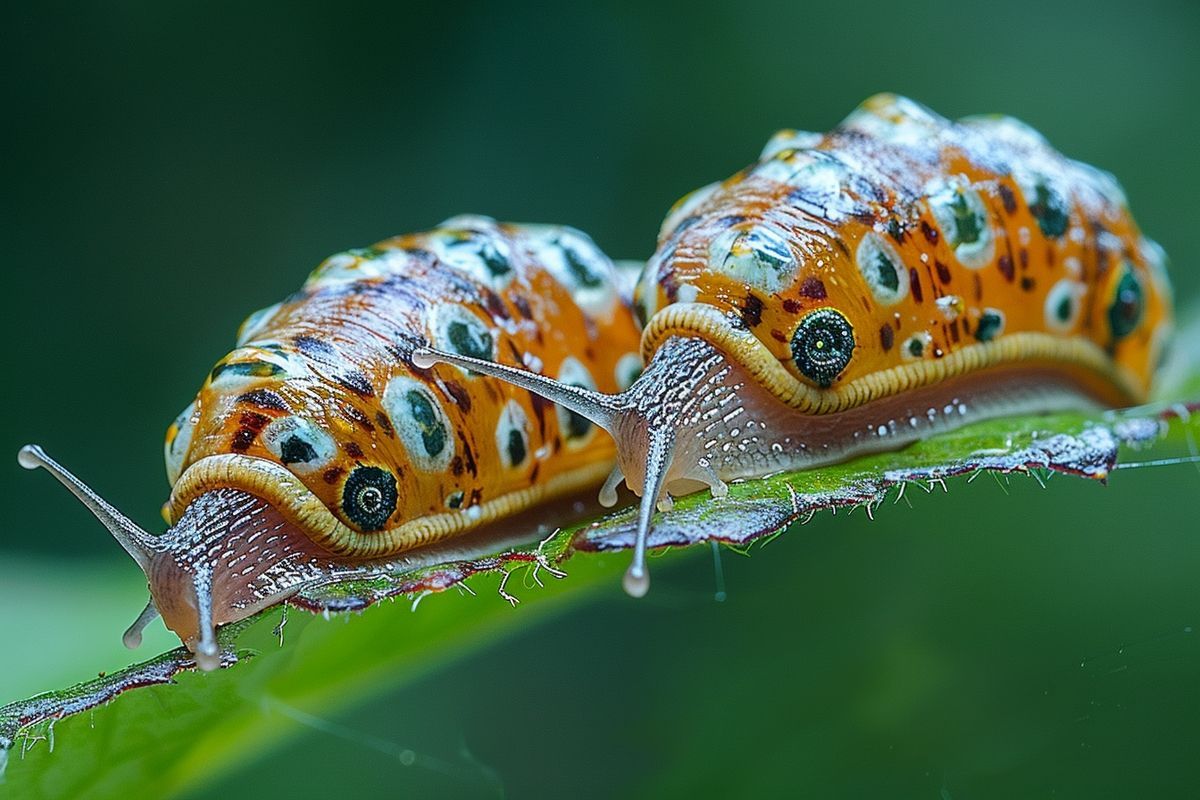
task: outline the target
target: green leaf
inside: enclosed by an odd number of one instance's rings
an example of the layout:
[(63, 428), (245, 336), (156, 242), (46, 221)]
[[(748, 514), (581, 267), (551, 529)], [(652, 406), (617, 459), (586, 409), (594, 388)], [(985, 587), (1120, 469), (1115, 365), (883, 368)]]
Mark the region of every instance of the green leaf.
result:
[[(271, 750), (297, 731), (297, 720), (321, 720), (340, 709), (417, 679), (472, 650), (542, 622), (602, 586), (613, 586), (626, 557), (604, 557), (603, 552), (627, 548), (632, 542), (632, 510), (626, 509), (593, 522), (579, 523), (542, 540), (471, 558), (306, 592), (296, 602), (314, 609), (368, 608), (358, 613), (323, 616), (287, 611), (282, 644), (275, 632), (286, 612), (277, 608), (224, 633), (238, 663), (212, 674), (193, 673), (182, 649), (74, 688), (0, 708), (0, 740), (10, 741), (5, 788), (36, 797), (178, 796)], [(868, 514), (887, 498), (897, 501), (908, 486), (931, 490), (954, 476), (973, 476), (982, 472), (1043, 474), (1053, 471), (1103, 479), (1121, 466), (1118, 455), (1134, 466), (1148, 445), (1168, 454), (1179, 453), (1200, 434), (1200, 418), (1183, 407), (1164, 406), (1093, 415), (1070, 414), (1000, 420), (973, 425), (894, 452), (864, 457), (849, 463), (734, 484), (726, 498), (714, 499), (703, 493), (679, 499), (673, 511), (657, 517), (652, 544), (657, 547), (689, 546), (712, 539), (745, 549), (822, 510), (861, 509)], [(485, 794), (500, 791), (489, 771), (468, 760), (437, 766)], [(132, 683), (158, 683), (109, 701)], [(516, 610), (492, 595), (509, 599), (519, 594), (523, 602)]]

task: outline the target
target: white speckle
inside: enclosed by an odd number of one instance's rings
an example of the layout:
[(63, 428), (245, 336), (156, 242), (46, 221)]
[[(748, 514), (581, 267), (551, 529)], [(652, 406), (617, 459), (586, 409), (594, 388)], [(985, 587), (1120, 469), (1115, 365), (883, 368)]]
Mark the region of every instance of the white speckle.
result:
[(947, 295), (936, 299), (935, 304), (948, 321), (953, 321), (960, 315), (963, 309), (963, 303), (961, 298), (956, 295)]
[(1031, 234), (1030, 229), (1026, 226), (1021, 226), (1018, 231), (1018, 241), (1023, 246), (1028, 246), (1031, 241)]

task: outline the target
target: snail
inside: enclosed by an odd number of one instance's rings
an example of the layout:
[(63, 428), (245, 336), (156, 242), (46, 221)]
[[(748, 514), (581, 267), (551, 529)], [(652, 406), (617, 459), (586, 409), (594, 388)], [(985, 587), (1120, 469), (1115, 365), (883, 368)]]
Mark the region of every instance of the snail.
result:
[(426, 368), (440, 362), (492, 376), (545, 397), (606, 429), (617, 445), (617, 464), (601, 491), (601, 502), (612, 505), (621, 479), (640, 497), (634, 555), (623, 582), (630, 594), (643, 595), (650, 585), (644, 558), (654, 510), (671, 508), (672, 496), (705, 489), (720, 498), (731, 481), (837, 462), (860, 454), (894, 449), (941, 430), (1002, 415), (1133, 404), (1145, 399), (1171, 332), (1171, 293), (1161, 248), (1138, 232), (1118, 183), (1110, 174), (1063, 157), (1027, 125), (1005, 116), (970, 117), (953, 123), (903, 96), (881, 95), (869, 99), (827, 135), (785, 130), (771, 138), (758, 161), (730, 178), (687, 195), (671, 209), (636, 289), (645, 371), (619, 394), (570, 384), (508, 357), (494, 360), (433, 347), (414, 350), (413, 363)]
[(127, 646), (138, 646), (143, 628), (159, 615), (195, 655), (196, 665), (209, 670), (221, 665), (216, 629), (282, 601), (301, 588), (334, 580), (350, 566), (373, 563), (468, 531), (601, 481), (613, 462), (614, 445), (585, 418), (521, 389), (469, 369), (412, 367), (413, 347), (431, 342), (444, 351), (481, 359), (508, 359), (591, 391), (615, 392), (629, 387), (640, 370), (639, 330), (617, 269), (586, 235), (567, 227), (505, 225), (483, 217), (463, 216), (426, 233), (402, 236), (328, 258), (293, 297), (249, 316), (239, 331), (237, 347), (214, 366), (197, 396), (168, 429), (164, 453), (172, 491), (163, 511), (170, 528), (159, 536), (144, 531), (33, 444), (18, 454), (23, 467), (47, 469), (89, 508), (145, 572), (152, 598), (124, 638)]

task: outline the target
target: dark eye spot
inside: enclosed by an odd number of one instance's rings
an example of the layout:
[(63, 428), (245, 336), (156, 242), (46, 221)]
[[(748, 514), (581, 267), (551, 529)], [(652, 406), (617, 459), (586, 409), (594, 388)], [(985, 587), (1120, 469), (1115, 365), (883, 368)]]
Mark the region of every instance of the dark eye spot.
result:
[(492, 356), (493, 338), (489, 332), (480, 326), (473, 326), (461, 321), (456, 320), (449, 323), (446, 329), (447, 338), (455, 351), (463, 355), (480, 359), (490, 360)]
[(344, 485), (342, 495), (342, 509), (346, 517), (363, 531), (369, 532), (378, 531), (384, 527), (388, 519), (395, 510), (398, 498), (395, 478), (389, 471), (373, 466), (360, 466), (351, 473)]
[(894, 292), (899, 288), (899, 277), (896, 266), (885, 253), (879, 252), (876, 256), (876, 260), (877, 280), (879, 285), (885, 288), (889, 291)]
[(1072, 297), (1068, 294), (1059, 301), (1055, 307), (1055, 314), (1058, 320), (1063, 323), (1067, 323), (1072, 319), (1074, 303)]
[(511, 272), (512, 268), (507, 258), (500, 252), (489, 242), (485, 242), (480, 249), (480, 257), (490, 274), (496, 277), (501, 277)]
[(850, 362), (855, 346), (855, 339), (852, 326), (843, 314), (833, 308), (823, 308), (808, 314), (797, 327), (792, 337), (791, 346), (794, 361), (800, 373), (822, 387), (829, 387)]
[(1141, 320), (1144, 309), (1144, 293), (1140, 282), (1129, 265), (1125, 263), (1121, 277), (1118, 282), (1108, 314), (1110, 326), (1114, 339), (1121, 339), (1134, 331)]
[(956, 193), (954, 198), (949, 205), (955, 221), (955, 244), (971, 244), (979, 241), (982, 232), (984, 220), (970, 207), (965, 196), (960, 193)]
[(307, 463), (314, 460), (317, 456), (316, 452), (312, 445), (297, 435), (293, 434), (283, 441), (280, 446), (280, 460), (285, 465), (297, 463)]
[(525, 460), (527, 449), (521, 431), (515, 429), (509, 430), (507, 447), (509, 458), (509, 462), (514, 465), (519, 465)]
[(1001, 331), (1003, 327), (1003, 317), (997, 312), (990, 310), (986, 310), (981, 316), (974, 334), (977, 340), (981, 342), (987, 342), (993, 340)]
[(563, 247), (562, 251), (565, 264), (570, 273), (579, 286), (586, 288), (595, 288), (603, 285), (603, 277), (596, 272), (575, 250), (569, 247)]
[(1044, 235), (1056, 238), (1062, 236), (1067, 230), (1069, 219), (1069, 208), (1065, 199), (1055, 190), (1042, 180), (1035, 185), (1035, 200), (1029, 207)]
[(446, 427), (434, 409), (429, 399), (421, 392), (411, 390), (404, 394), (410, 408), (411, 415), (420, 430), (423, 446), (429, 456), (436, 456), (441, 453), (445, 446), (447, 437)]
[(918, 337), (911, 337), (906, 344), (907, 349), (910, 355), (916, 358), (919, 358), (923, 356), (925, 347), (922, 339)]

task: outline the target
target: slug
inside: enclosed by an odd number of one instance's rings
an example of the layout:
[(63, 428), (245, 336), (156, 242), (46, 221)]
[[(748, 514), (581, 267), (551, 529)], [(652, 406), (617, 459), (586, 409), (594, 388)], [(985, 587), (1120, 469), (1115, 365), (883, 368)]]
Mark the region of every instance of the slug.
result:
[(654, 509), (669, 509), (672, 496), (708, 488), (716, 498), (727, 493), (727, 482), (841, 461), (861, 454), (898, 448), (936, 432), (1003, 415), (1131, 404), (1145, 400), (1171, 330), (1171, 294), (1161, 248), (1141, 235), (1113, 176), (1060, 155), (1033, 129), (1007, 116), (970, 117), (953, 123), (905, 97), (873, 96), (827, 135), (784, 130), (770, 140), (758, 161), (727, 180), (686, 195), (669, 213), (636, 289), (645, 372), (619, 394), (554, 378), (505, 352), (494, 358), (430, 347), (414, 350), (413, 363), (425, 368), (440, 362), (492, 376), (541, 395), (606, 429), (617, 445), (617, 464), (601, 491), (601, 502), (612, 505), (621, 479), (641, 497), (635, 551), (623, 584), (636, 597), (649, 589), (644, 555)]
[(293, 297), (253, 314), (240, 328), (236, 348), (213, 367), (198, 395), (168, 429), (164, 452), (172, 492), (163, 510), (169, 529), (155, 536), (140, 528), (34, 445), (21, 449), (20, 464), (48, 469), (94, 513), (147, 575), (151, 600), (124, 638), (131, 648), (140, 642), (142, 629), (159, 614), (194, 654), (201, 669), (220, 666), (216, 629), (284, 600), (302, 587), (335, 580), (346, 570), (452, 537), (600, 481), (613, 465), (614, 446), (587, 418), (503, 381), (466, 369), (413, 367), (412, 349), (430, 342), (445, 352), (487, 361), (508, 360), (587, 391), (615, 392), (628, 388), (640, 371), (639, 330), (616, 267), (584, 234), (566, 227), (508, 225), (473, 216), (455, 218), (426, 233), (403, 236), (328, 258)]

